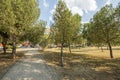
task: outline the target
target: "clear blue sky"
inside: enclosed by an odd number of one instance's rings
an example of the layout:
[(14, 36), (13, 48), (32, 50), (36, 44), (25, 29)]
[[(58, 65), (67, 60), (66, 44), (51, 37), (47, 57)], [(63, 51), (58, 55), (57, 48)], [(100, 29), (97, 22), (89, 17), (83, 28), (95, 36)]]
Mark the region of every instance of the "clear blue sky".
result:
[[(68, 7), (72, 12), (73, 14), (77, 13), (81, 15), (82, 17), (82, 22), (89, 22), (89, 21), (95, 13), (99, 10), (100, 10), (100, 8), (107, 4), (111, 4), (112, 2), (113, 6), (116, 6), (120, 1), (120, 0), (64, 0), (66, 3)], [(48, 25), (47, 23), (48, 28), (49, 26), (52, 21), (52, 15), (54, 11), (55, 7), (55, 4), (56, 6), (58, 0), (39, 0), (41, 12), (40, 17), (40, 19), (47, 21)]]

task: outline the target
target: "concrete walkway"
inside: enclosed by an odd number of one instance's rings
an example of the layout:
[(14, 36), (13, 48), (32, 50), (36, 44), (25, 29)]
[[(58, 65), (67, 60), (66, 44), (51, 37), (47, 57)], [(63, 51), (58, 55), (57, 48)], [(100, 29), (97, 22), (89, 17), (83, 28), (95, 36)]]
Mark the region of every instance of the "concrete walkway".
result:
[(45, 62), (43, 59), (43, 57), (39, 54), (43, 54), (41, 53), (39, 53), (37, 49), (32, 50), (34, 49), (30, 50), (25, 54), (26, 56), (26, 57), (22, 59), (18, 62), (6, 73), (2, 79), (3, 80), (59, 80), (58, 78), (58, 74), (56, 73), (54, 69), (50, 68)]

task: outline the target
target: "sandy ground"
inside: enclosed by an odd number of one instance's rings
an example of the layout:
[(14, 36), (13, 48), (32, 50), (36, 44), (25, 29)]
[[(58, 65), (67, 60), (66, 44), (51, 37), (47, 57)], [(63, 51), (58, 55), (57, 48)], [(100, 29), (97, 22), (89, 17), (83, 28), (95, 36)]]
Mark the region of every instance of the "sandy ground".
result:
[(19, 61), (10, 69), (9, 70), (4, 76), (2, 79), (3, 80), (59, 80), (58, 77), (58, 73), (56, 73), (54, 69), (48, 66), (47, 65), (45, 61), (44, 61), (42, 56), (41, 56), (39, 52), (36, 48), (34, 49), (29, 49), (27, 53), (25, 53), (25, 57), (23, 58)]

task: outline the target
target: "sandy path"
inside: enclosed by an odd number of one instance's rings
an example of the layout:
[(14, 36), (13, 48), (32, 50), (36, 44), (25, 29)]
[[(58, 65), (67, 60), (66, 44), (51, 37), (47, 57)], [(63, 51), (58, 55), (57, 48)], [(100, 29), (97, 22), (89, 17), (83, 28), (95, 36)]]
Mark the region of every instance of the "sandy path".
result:
[(29, 50), (26, 54), (25, 53), (26, 57), (22, 59), (18, 62), (6, 73), (2, 79), (3, 80), (59, 80), (57, 76), (59, 75), (57, 74), (56, 74), (55, 70), (48, 66), (43, 59), (43, 57), (39, 54), (43, 54), (41, 53), (39, 53), (37, 49), (31, 49), (33, 50)]

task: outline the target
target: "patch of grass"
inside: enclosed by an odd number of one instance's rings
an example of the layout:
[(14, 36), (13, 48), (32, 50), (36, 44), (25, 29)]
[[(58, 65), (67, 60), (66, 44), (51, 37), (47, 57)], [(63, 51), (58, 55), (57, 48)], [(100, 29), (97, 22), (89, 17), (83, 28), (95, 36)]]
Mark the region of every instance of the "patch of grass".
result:
[[(114, 59), (111, 59), (105, 56), (103, 57), (97, 55), (100, 53), (96, 53), (98, 51), (99, 52), (100, 50), (93, 48), (95, 49), (91, 48), (84, 49), (86, 48), (80, 50), (76, 49), (78, 50), (76, 54), (75, 50), (76, 51), (74, 48), (74, 52), (71, 54), (66, 51), (65, 52), (63, 55), (64, 66), (63, 68), (59, 67), (59, 61), (60, 57), (59, 55), (59, 51), (55, 49), (55, 51), (53, 50), (47, 50), (43, 52), (44, 58), (48, 64), (49, 65), (53, 67), (55, 67), (56, 71), (61, 74), (61, 80), (120, 80), (120, 75), (119, 77), (120, 71), (120, 58), (118, 57)], [(106, 52), (105, 51), (101, 54), (107, 55), (103, 53)], [(92, 53), (93, 51), (94, 53)]]

